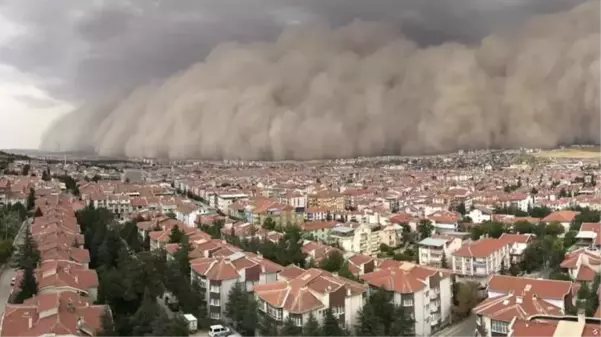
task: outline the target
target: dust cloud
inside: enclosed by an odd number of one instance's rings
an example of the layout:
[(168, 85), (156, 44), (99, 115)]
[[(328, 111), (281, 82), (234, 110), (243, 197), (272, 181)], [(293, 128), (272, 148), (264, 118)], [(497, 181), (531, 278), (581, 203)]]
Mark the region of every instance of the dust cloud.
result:
[(545, 147), (574, 143), (600, 143), (600, 10), (598, 1), (591, 1), (564, 13), (538, 16), (513, 31), (487, 37), (475, 46), (450, 43), (423, 49), (386, 24), (357, 21), (338, 29), (317, 26), (294, 28), (284, 31), (275, 43), (238, 44), (227, 43), (217, 46), (205, 60), (163, 81), (142, 86), (123, 96), (85, 105), (62, 118), (49, 128), (43, 140), (43, 149), (92, 151), (100, 155), (124, 155), (132, 157), (150, 157), (226, 159), (298, 160), (379, 155), (409, 155), (451, 152), (459, 149)]

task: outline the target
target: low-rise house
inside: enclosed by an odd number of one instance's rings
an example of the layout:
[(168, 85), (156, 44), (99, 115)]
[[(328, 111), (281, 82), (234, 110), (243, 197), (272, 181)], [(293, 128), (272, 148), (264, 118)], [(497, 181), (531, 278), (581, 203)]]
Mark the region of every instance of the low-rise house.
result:
[(553, 212), (542, 219), (541, 221), (547, 223), (557, 222), (561, 224), (564, 228), (564, 232), (568, 232), (570, 228), (570, 224), (574, 221), (576, 217), (581, 212), (566, 210), (557, 211)]
[(206, 292), (206, 301), (210, 318), (216, 320), (223, 319), (230, 291), (238, 283), (242, 283), (247, 291), (251, 291), (253, 286), (263, 284), (272, 283), (276, 281), (277, 273), (283, 269), (283, 267), (262, 257), (249, 253), (237, 252), (227, 257), (218, 257), (198, 258), (191, 261), (191, 280), (199, 282), (202, 290)]
[(80, 265), (86, 269), (89, 267), (90, 255), (88, 250), (70, 246), (59, 246), (51, 243), (51, 244), (42, 247), (38, 247), (40, 254), (42, 262), (50, 260), (55, 260), (60, 262), (64, 261), (76, 263)]
[[(38, 295), (63, 292), (64, 291), (70, 291), (75, 292), (90, 299), (90, 301), (95, 301), (97, 297), (97, 292), (99, 284), (98, 276), (95, 270), (86, 269), (80, 264), (64, 261), (46, 260), (35, 271), (35, 275), (38, 286)], [(20, 286), (22, 277), (22, 271), (19, 271), (16, 276), (16, 280), (13, 289), (12, 294), (18, 294), (20, 290)]]
[(479, 336), (506, 336), (511, 330), (510, 324), (516, 317), (523, 320), (533, 315), (562, 315), (575, 305), (574, 296), (577, 286), (569, 281), (548, 280), (498, 275), (494, 275), (491, 279), (487, 289), (489, 297), (472, 310), (477, 316), (477, 327), (475, 333)]
[(560, 265), (561, 268), (565, 269), (573, 280), (580, 282), (593, 282), (595, 275), (601, 272), (601, 252), (594, 250), (589, 250), (585, 248), (582, 248), (568, 253)]
[(581, 248), (587, 248), (593, 250), (601, 250), (601, 223), (582, 223), (581, 227), (576, 237), (577, 240), (575, 246)]
[(110, 313), (110, 307), (106, 305), (94, 305), (89, 298), (83, 297), (73, 292), (66, 292), (43, 294), (25, 300), (23, 304), (6, 304), (0, 325), (0, 336), (53, 336), (57, 337), (64, 336), (95, 336), (100, 332), (102, 315), (106, 312)]
[(533, 243), (535, 239), (535, 235), (531, 234), (517, 234), (503, 233), (499, 239), (506, 242), (510, 244), (510, 252), (509, 250), (510, 258), (510, 263), (513, 264), (518, 263), (522, 261), (524, 252), (528, 245)]
[(357, 321), (358, 311), (363, 305), (367, 290), (366, 286), (320, 269), (309, 269), (300, 274), (284, 280), (262, 285), (256, 285), (253, 289), (258, 305), (260, 314), (267, 315), (271, 320), (280, 327), (289, 316), (297, 326), (301, 327), (305, 324), (311, 314), (321, 323), (324, 319), (326, 310), (330, 309), (341, 325), (349, 330), (353, 329)]
[(491, 221), (492, 220), (493, 210), (490, 209), (482, 206), (477, 206), (467, 214), (472, 220), (472, 222), (477, 224), (480, 223), (487, 221)]
[(441, 235), (435, 235), (432, 237), (426, 238), (419, 242), (419, 263), (423, 265), (429, 265), (439, 267), (441, 267), (443, 258), (444, 256), (449, 267), (451, 264), (452, 254), (460, 248), (462, 244), (461, 238)]
[(461, 215), (457, 212), (442, 210), (444, 211), (438, 211), (428, 216), (427, 219), (431, 221), (437, 234), (445, 234), (449, 233), (456, 232), (458, 227), (458, 223), (461, 219)]
[(500, 271), (502, 264), (509, 267), (509, 260), (510, 244), (503, 240), (489, 238), (485, 238), (463, 246), (452, 254), (453, 258), (453, 270), (458, 281), (463, 280), (469, 280), (478, 282), (485, 287), (492, 275)]
[(301, 230), (304, 236), (320, 242), (330, 242), (330, 234), (332, 229), (339, 225), (339, 222), (335, 221), (310, 221), (305, 223), (301, 225)]
[(445, 270), (417, 265), (407, 262), (402, 262), (391, 260), (383, 260), (376, 271), (366, 274), (361, 277), (370, 287), (372, 291), (378, 289), (393, 293), (394, 304), (404, 307), (415, 321), (414, 332), (416, 336), (430, 336), (444, 326), (450, 323), (452, 303), (452, 288), (451, 273)]
[(345, 259), (348, 263), (349, 269), (352, 274), (358, 277), (371, 272), (375, 270), (376, 266), (376, 259), (370, 256), (365, 255), (361, 254), (349, 253), (345, 253), (344, 256)]
[(191, 202), (187, 202), (178, 204), (175, 210), (176, 219), (182, 222), (185, 226), (190, 227), (196, 227), (195, 220), (196, 222), (197, 216), (201, 214), (201, 210), (198, 206)]

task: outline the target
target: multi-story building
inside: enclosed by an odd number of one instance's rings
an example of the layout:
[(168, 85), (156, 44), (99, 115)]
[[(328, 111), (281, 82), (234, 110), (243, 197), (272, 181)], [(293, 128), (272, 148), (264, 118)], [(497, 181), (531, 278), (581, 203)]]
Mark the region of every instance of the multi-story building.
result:
[(592, 283), (596, 275), (597, 274), (601, 273), (601, 252), (594, 250), (589, 250), (585, 248), (581, 248), (567, 254), (560, 265), (562, 269), (566, 270), (572, 279), (579, 282), (583, 282)]
[(470, 244), (464, 245), (452, 254), (453, 258), (453, 270), (458, 281), (463, 280), (469, 280), (478, 282), (485, 287), (492, 274), (499, 272), (503, 263), (507, 268), (510, 262), (509, 260), (510, 244), (503, 240), (488, 238), (484, 238)]
[(514, 318), (510, 324), (507, 335), (509, 337), (529, 337), (533, 336), (548, 337), (593, 337), (601, 335), (601, 317), (585, 317), (584, 312), (579, 312), (577, 316), (565, 316), (537, 315), (524, 319)]
[(510, 244), (510, 263), (513, 264), (521, 262), (523, 259), (523, 255), (525, 250), (529, 245), (533, 243), (535, 239), (535, 235), (531, 234), (515, 234), (503, 233), (499, 239), (500, 240), (505, 241)]
[(345, 209), (345, 200), (344, 195), (336, 191), (330, 190), (327, 190), (314, 193), (308, 195), (308, 207), (321, 207), (330, 208), (336, 211), (341, 211)]
[(378, 224), (361, 224), (357, 226), (350, 226), (346, 225), (333, 228), (330, 233), (330, 237), (332, 241), (337, 243), (344, 251), (375, 256), (379, 251), (381, 240), (380, 231), (382, 227)]
[(419, 263), (423, 265), (429, 265), (439, 267), (441, 267), (443, 258), (445, 258), (448, 266), (451, 266), (452, 254), (460, 248), (462, 244), (461, 238), (439, 235), (435, 235), (432, 237), (426, 238), (419, 242)]
[(350, 330), (354, 328), (357, 321), (358, 311), (364, 305), (364, 296), (367, 290), (366, 286), (320, 269), (310, 269), (298, 274), (298, 270), (290, 270), (289, 277), (277, 282), (254, 286), (254, 293), (259, 305), (259, 310), (261, 314), (269, 316), (277, 325), (282, 325), (289, 316), (298, 327), (302, 327), (312, 314), (318, 321), (322, 322), (327, 309), (331, 310), (341, 325)]
[(191, 280), (199, 282), (202, 290), (206, 295), (206, 301), (210, 318), (217, 320), (224, 318), (225, 310), (231, 289), (238, 283), (242, 284), (245, 289), (250, 292), (255, 285), (271, 283), (276, 281), (276, 275), (283, 267), (264, 258), (250, 253), (236, 252), (229, 256), (225, 257), (204, 257), (195, 259), (191, 261)]
[(582, 223), (581, 227), (576, 237), (576, 246), (579, 248), (587, 248), (591, 250), (601, 250), (601, 223)]
[(450, 323), (452, 303), (452, 284), (450, 272), (434, 268), (417, 265), (412, 263), (389, 260), (382, 260), (377, 270), (360, 277), (370, 286), (370, 290), (382, 289), (393, 294), (394, 304), (403, 307), (415, 321), (414, 332), (416, 336), (430, 336), (444, 326)]

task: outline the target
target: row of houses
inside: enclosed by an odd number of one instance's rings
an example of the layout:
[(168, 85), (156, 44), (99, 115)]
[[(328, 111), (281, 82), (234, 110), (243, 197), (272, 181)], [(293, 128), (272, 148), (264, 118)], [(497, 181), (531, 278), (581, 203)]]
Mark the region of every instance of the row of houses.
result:
[[(63, 195), (53, 195), (36, 199), (36, 207), (42, 215), (34, 219), (31, 225), (31, 232), (40, 252), (41, 260), (34, 272), (38, 286), (38, 293), (21, 304), (6, 304), (1, 318), (0, 329), (0, 336), (62, 336), (67, 335), (76, 336), (95, 336), (100, 328), (102, 315), (106, 312), (110, 314), (110, 307), (106, 305), (95, 305), (99, 280), (96, 271), (89, 269), (90, 255), (84, 247), (84, 239), (74, 214), (74, 207), (81, 207)], [(12, 299), (18, 294), (22, 274), (19, 270), (11, 294)]]

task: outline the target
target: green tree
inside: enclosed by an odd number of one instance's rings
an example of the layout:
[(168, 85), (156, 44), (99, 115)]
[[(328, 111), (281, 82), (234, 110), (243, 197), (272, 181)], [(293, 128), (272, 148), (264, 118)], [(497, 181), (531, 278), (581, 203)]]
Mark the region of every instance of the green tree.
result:
[(20, 269), (25, 269), (29, 268), (33, 270), (37, 267), (40, 261), (41, 257), (40, 253), (37, 247), (37, 244), (33, 238), (31, 231), (29, 227), (27, 227), (25, 233), (23, 244), (19, 247), (18, 256), (18, 265)]
[(24, 176), (28, 176), (30, 171), (30, 166), (29, 164), (25, 164), (22, 168), (21, 171), (21, 175)]
[(389, 334), (391, 336), (415, 336), (415, 320), (412, 319), (407, 311), (401, 306), (395, 306), (394, 318), (391, 324)]
[(462, 216), (466, 214), (466, 208), (465, 203), (461, 202), (455, 209), (456, 211), (462, 215)]
[(505, 261), (503, 259), (501, 262), (499, 274), (502, 275), (507, 275), (507, 270), (505, 265)]
[(15, 303), (23, 303), (24, 300), (30, 298), (38, 292), (38, 285), (35, 276), (34, 270), (32, 267), (28, 267), (23, 270), (23, 275), (19, 287), (20, 290), (15, 299)]
[(563, 234), (565, 230), (563, 226), (558, 222), (552, 222), (546, 226), (546, 235), (550, 235), (557, 236)]
[(346, 334), (343, 328), (340, 327), (338, 321), (329, 307), (325, 313), (325, 315), (322, 330), (323, 328), (323, 336), (345, 336)]
[(191, 248), (188, 239), (188, 237), (184, 235), (181, 242), (180, 247), (174, 255), (174, 259), (181, 273), (188, 281), (190, 277), (191, 267), (189, 255)]
[(228, 295), (228, 301), (226, 307), (225, 316), (231, 320), (234, 327), (237, 331), (241, 327), (244, 317), (246, 307), (248, 300), (248, 296), (245, 290), (240, 282), (237, 282), (234, 287), (233, 286)]
[(509, 269), (509, 271), (510, 275), (514, 276), (518, 276), (520, 274), (520, 270), (519, 265), (518, 263), (512, 263)]
[(182, 231), (180, 229), (178, 225), (175, 225), (172, 229), (169, 235), (169, 243), (181, 243), (182, 239), (185, 235), (186, 234)]
[(570, 230), (565, 235), (563, 239), (563, 245), (564, 247), (569, 249), (571, 247), (576, 243), (576, 237), (578, 233), (578, 231)]
[(455, 297), (456, 305), (452, 306), (452, 311), (455, 316), (460, 319), (466, 317), (470, 314), (472, 309), (478, 304), (479, 300), (479, 296), (478, 294), (480, 285), (476, 282), (467, 282), (463, 283), (457, 283), (457, 292)]
[(449, 268), (447, 259), (446, 254), (443, 248), (441, 259), (441, 268), (447, 269)]
[(263, 222), (263, 227), (268, 230), (275, 230), (275, 225), (276, 227), (275, 221), (270, 217), (266, 217)]
[(257, 303), (253, 295), (249, 295), (248, 300), (245, 307), (245, 311), (243, 315), (242, 325), (239, 331), (243, 336), (254, 336), (256, 328), (259, 324), (258, 309)]
[(310, 314), (302, 329), (302, 335), (307, 337), (312, 336), (322, 336), (322, 331), (320, 327), (319, 323), (313, 314), (314, 313), (310, 313)]
[(280, 332), (280, 335), (285, 336), (300, 336), (302, 332), (302, 329), (296, 325), (291, 316), (289, 315), (286, 320), (285, 320)]
[(378, 316), (378, 314), (376, 306), (371, 304), (366, 305), (359, 309), (358, 314), (357, 324), (355, 328), (355, 332), (357, 336), (385, 336), (385, 326), (381, 322), (382, 318)]
[(132, 327), (132, 332), (134, 336), (144, 336), (152, 333), (152, 325), (155, 320), (159, 317), (160, 308), (155, 298), (151, 295), (149, 290), (146, 289), (143, 300), (140, 305), (140, 306), (133, 316), (131, 316), (130, 323)]
[(525, 234), (534, 233), (535, 229), (535, 225), (529, 222), (524, 220), (519, 220), (521, 221), (518, 221), (513, 224), (513, 228), (515, 232), (521, 234)]
[(345, 261), (344, 257), (340, 251), (334, 250), (329, 253), (327, 257), (320, 262), (319, 268), (330, 272), (338, 272), (342, 267)]
[(36, 199), (35, 194), (35, 190), (32, 188), (30, 188), (29, 193), (27, 199), (27, 210), (30, 211), (35, 207), (35, 201)]
[(431, 236), (433, 231), (434, 231), (434, 226), (433, 226), (431, 221), (427, 219), (423, 219), (419, 221), (418, 228), (417, 227), (419, 234), (420, 232), (420, 239), (423, 239)]
[(165, 214), (165, 215), (170, 218), (172, 219), (176, 219), (176, 214), (174, 212), (170, 211)]

